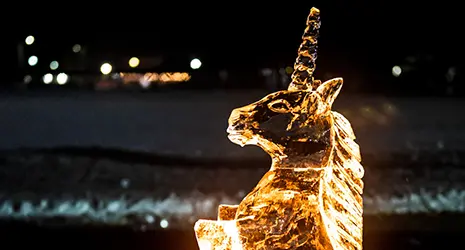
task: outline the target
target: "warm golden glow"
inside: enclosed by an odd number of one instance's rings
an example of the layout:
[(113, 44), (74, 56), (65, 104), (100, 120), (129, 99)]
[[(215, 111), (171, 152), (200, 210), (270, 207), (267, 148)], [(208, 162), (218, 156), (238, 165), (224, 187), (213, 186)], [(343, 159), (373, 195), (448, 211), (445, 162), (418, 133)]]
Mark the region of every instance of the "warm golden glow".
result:
[(195, 225), (195, 231), (200, 250), (235, 250), (302, 249), (335, 250), (362, 249), (362, 219), (363, 207), (362, 198), (364, 169), (360, 163), (361, 159), (359, 147), (354, 141), (355, 137), (349, 121), (342, 115), (330, 109), (342, 86), (342, 78), (337, 78), (323, 82), (313, 79), (312, 75), (315, 68), (317, 31), (319, 27), (319, 10), (312, 8), (292, 76), (292, 82), (287, 90), (272, 93), (255, 103), (233, 110), (229, 119), (228, 136), (231, 141), (242, 146), (247, 145), (258, 145), (272, 157), (272, 166), (255, 187), (242, 201), (239, 205), (219, 205), (218, 220), (199, 220)]
[(139, 66), (140, 62), (140, 61), (137, 57), (134, 57), (130, 58), (130, 59), (128, 63), (130, 67), (134, 68), (138, 66)]
[(158, 82), (164, 84), (183, 82), (189, 81), (191, 77), (189, 73), (181, 72), (174, 72), (154, 73), (149, 73), (151, 72), (143, 74), (135, 73), (120, 73), (120, 76), (123, 81), (124, 85), (133, 82), (139, 82), (143, 81), (152, 82)]

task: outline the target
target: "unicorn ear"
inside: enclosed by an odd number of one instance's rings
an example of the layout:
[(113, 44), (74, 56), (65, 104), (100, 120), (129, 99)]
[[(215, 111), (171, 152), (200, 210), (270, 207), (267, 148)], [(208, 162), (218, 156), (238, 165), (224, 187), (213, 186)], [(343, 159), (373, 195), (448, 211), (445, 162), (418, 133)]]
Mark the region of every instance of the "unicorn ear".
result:
[(335, 78), (322, 83), (316, 90), (316, 92), (319, 93), (319, 94), (323, 101), (324, 101), (331, 106), (339, 93), (341, 89), (343, 83), (343, 79), (341, 78)]

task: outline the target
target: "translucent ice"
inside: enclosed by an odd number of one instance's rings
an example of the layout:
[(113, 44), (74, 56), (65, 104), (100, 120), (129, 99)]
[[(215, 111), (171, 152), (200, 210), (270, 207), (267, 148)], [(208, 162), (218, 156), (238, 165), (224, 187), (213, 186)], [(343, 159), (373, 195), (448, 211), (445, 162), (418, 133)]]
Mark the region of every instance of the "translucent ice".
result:
[(362, 249), (362, 223), (363, 205), (362, 198), (364, 169), (360, 163), (361, 159), (358, 145), (354, 142), (355, 136), (347, 119), (340, 114), (330, 109), (342, 86), (342, 78), (337, 78), (323, 82), (313, 79), (312, 75), (315, 66), (317, 37), (320, 25), (318, 9), (312, 8), (298, 53), (291, 84), (287, 90), (275, 92), (252, 104), (233, 110), (229, 119), (228, 136), (231, 141), (242, 146), (247, 145), (258, 145), (272, 157), (272, 166), (255, 187), (237, 206), (219, 206), (218, 221), (200, 219), (195, 226), (196, 235), (201, 250), (214, 249), (254, 249)]

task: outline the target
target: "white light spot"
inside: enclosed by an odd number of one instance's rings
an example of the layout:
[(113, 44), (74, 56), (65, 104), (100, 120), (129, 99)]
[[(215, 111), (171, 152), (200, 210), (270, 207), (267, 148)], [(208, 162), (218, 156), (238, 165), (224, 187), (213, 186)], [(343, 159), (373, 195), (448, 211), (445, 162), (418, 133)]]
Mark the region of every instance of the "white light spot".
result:
[(28, 60), (28, 64), (31, 66), (35, 66), (38, 62), (38, 57), (33, 55), (34, 56), (30, 56)]
[(81, 45), (77, 44), (76, 44), (72, 47), (72, 51), (75, 53), (79, 53), (80, 52), (82, 48), (81, 49)]
[(65, 84), (68, 80), (68, 75), (64, 73), (61, 73), (57, 75), (57, 83), (61, 85)]
[(401, 72), (402, 74), (402, 70), (401, 67), (396, 65), (396, 67), (395, 65), (392, 69), (392, 72), (393, 76), (397, 77), (400, 76)]
[(45, 74), (42, 78), (43, 82), (46, 84), (50, 84), (53, 80), (53, 75), (49, 73), (47, 74)]
[(190, 63), (190, 67), (193, 69), (198, 69), (200, 68), (202, 64), (200, 60), (196, 58), (192, 59)]
[(102, 74), (106, 75), (110, 74), (112, 70), (112, 66), (108, 63), (105, 63), (101, 65), (100, 70)]
[(56, 61), (52, 61), (50, 64), (50, 68), (51, 70), (55, 70), (59, 67), (59, 63)]
[(153, 223), (155, 220), (153, 216), (151, 215), (146, 215), (145, 218), (148, 223)]
[(160, 222), (160, 227), (165, 228), (167, 228), (169, 225), (168, 221), (166, 219), (162, 219)]
[(35, 40), (34, 36), (30, 35), (31, 36), (27, 36), (25, 40), (25, 42), (28, 46), (29, 45), (33, 44)]

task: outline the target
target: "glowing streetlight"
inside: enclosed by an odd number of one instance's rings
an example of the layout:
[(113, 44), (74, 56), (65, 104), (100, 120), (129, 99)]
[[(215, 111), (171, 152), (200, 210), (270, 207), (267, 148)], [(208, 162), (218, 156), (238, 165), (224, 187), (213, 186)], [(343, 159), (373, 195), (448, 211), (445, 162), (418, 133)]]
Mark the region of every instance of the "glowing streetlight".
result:
[(35, 40), (34, 36), (30, 35), (31, 36), (27, 36), (25, 40), (25, 42), (27, 45), (31, 45), (33, 44)]
[(31, 66), (35, 66), (38, 62), (38, 57), (33, 55), (34, 56), (30, 56), (28, 59), (28, 64)]
[(139, 65), (140, 61), (137, 57), (133, 57), (131, 58), (130, 58), (129, 62), (129, 66), (133, 68), (137, 67)]
[(61, 85), (65, 84), (68, 80), (68, 75), (64, 73), (59, 73), (57, 76), (57, 83)]
[(50, 68), (51, 70), (55, 70), (59, 67), (59, 63), (56, 61), (52, 61), (50, 64)]
[(102, 74), (106, 75), (110, 74), (112, 70), (112, 66), (108, 63), (105, 63), (101, 65), (100, 70)]
[(45, 74), (42, 78), (43, 82), (46, 84), (50, 84), (53, 80), (53, 75), (49, 73)]
[(202, 64), (200, 60), (196, 58), (195, 58), (193, 59), (192, 59), (190, 63), (190, 67), (195, 70), (195, 69), (199, 69), (200, 68)]

